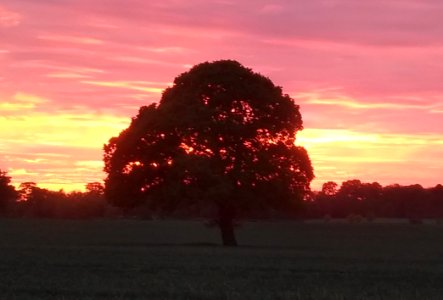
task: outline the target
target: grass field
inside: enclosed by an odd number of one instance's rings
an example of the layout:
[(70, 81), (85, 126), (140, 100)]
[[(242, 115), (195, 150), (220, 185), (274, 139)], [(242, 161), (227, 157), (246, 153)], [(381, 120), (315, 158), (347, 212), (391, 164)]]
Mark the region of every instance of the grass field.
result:
[(205, 227), (201, 222), (167, 221), (103, 220), (91, 221), (32, 220), (0, 220), (0, 299), (443, 299), (443, 225), (375, 224), (307, 224), (292, 222), (273, 222), (245, 223), (238, 231), (238, 239), (241, 246), (237, 248), (224, 248), (219, 245), (219, 234), (217, 230)]

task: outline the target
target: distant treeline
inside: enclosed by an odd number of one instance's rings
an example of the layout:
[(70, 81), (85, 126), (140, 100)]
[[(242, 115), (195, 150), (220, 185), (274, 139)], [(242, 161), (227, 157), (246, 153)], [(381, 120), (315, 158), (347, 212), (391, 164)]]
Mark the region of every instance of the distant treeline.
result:
[(82, 192), (76, 191), (67, 193), (62, 190), (58, 191), (53, 191), (38, 187), (36, 183), (32, 182), (26, 182), (21, 184), (17, 191), (13, 186), (6, 188), (0, 184), (0, 214), (4, 216), (13, 217), (55, 218), (78, 219), (104, 217), (106, 212), (107, 206), (103, 193), (103, 184), (96, 182), (86, 184), (86, 191)]
[(328, 182), (324, 184), (321, 191), (313, 193), (311, 199), (307, 201), (304, 212), (304, 216), (310, 218), (348, 218), (353, 216), (363, 217), (369, 220), (376, 218), (407, 218), (414, 222), (419, 222), (424, 218), (430, 218), (443, 219), (443, 186), (439, 184), (431, 188), (424, 188), (419, 184), (403, 186), (397, 184), (385, 186), (381, 186), (378, 182), (370, 183), (365, 183), (358, 180), (350, 180), (342, 183), (340, 187), (336, 182)]
[[(277, 218), (281, 217), (312, 218), (349, 218), (350, 220), (362, 218), (369, 220), (377, 218), (406, 218), (414, 222), (419, 222), (426, 218), (443, 219), (443, 186), (439, 184), (431, 188), (424, 188), (419, 184), (406, 186), (396, 185), (381, 186), (378, 182), (366, 183), (357, 180), (344, 181), (341, 185), (334, 182), (328, 182), (324, 184), (321, 191), (311, 193), (302, 206), (295, 211), (282, 213), (270, 211), (266, 214), (262, 213), (258, 215), (251, 212), (249, 218)], [(10, 177), (0, 170), (0, 215), (11, 217), (60, 218), (75, 219), (113, 217), (139, 217), (143, 218), (160, 217), (147, 207), (142, 206), (126, 211), (113, 207), (106, 202), (104, 195), (104, 186), (98, 182), (87, 183), (85, 192), (76, 192), (53, 191), (40, 188), (33, 182), (22, 183), (18, 189), (10, 184)], [(192, 210), (175, 212), (174, 217), (208, 217), (208, 211), (197, 211), (194, 206)]]

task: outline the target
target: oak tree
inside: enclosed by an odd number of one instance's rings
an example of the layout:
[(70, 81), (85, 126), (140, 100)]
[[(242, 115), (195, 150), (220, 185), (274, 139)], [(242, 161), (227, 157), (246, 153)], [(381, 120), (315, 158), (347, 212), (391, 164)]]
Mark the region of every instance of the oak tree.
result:
[(231, 60), (202, 63), (175, 78), (173, 85), (164, 91), (159, 103), (141, 107), (128, 128), (110, 140), (104, 148), (105, 171), (107, 175), (105, 182), (105, 195), (110, 203), (125, 208), (129, 208), (142, 204), (148, 205), (154, 209), (168, 212), (193, 207), (213, 208), (217, 213), (216, 221), (221, 230), (223, 245), (233, 246), (237, 244), (234, 232), (234, 220), (240, 218), (250, 211), (288, 210), (293, 208), (302, 201), (309, 190), (310, 183), (314, 176), (310, 160), (305, 149), (295, 145), (296, 133), (303, 128), (299, 106), (269, 79)]

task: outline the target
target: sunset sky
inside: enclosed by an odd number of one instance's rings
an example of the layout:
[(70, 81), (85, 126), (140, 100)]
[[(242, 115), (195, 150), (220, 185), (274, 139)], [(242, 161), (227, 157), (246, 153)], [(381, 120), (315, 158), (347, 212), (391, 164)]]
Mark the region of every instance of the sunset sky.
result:
[(376, 0), (366, 1), (344, 0), (280, 0), (274, 1), (252, 0), (163, 0), (159, 1), (127, 0), (0, 0), (0, 169), (7, 170), (15, 184), (34, 180), (41, 187), (66, 190), (83, 189), (86, 182), (103, 180), (102, 145), (127, 126), (139, 107), (159, 100), (163, 89), (171, 85), (173, 78), (200, 62), (222, 59), (234, 59), (271, 79), (300, 104), (305, 129), (298, 135), (298, 143), (307, 148), (313, 163), (316, 177), (312, 187), (317, 190), (323, 182), (331, 180), (338, 182), (355, 178), (370, 182), (410, 184), (419, 183), (427, 188), (443, 182), (443, 0)]

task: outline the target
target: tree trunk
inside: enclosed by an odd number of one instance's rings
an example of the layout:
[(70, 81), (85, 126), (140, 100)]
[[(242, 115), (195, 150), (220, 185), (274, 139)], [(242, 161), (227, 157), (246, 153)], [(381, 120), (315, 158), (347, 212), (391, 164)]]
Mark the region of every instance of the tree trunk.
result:
[(237, 246), (237, 241), (235, 236), (234, 227), (234, 215), (230, 209), (224, 208), (220, 208), (219, 213), (219, 227), (220, 227), (223, 246), (233, 247)]

